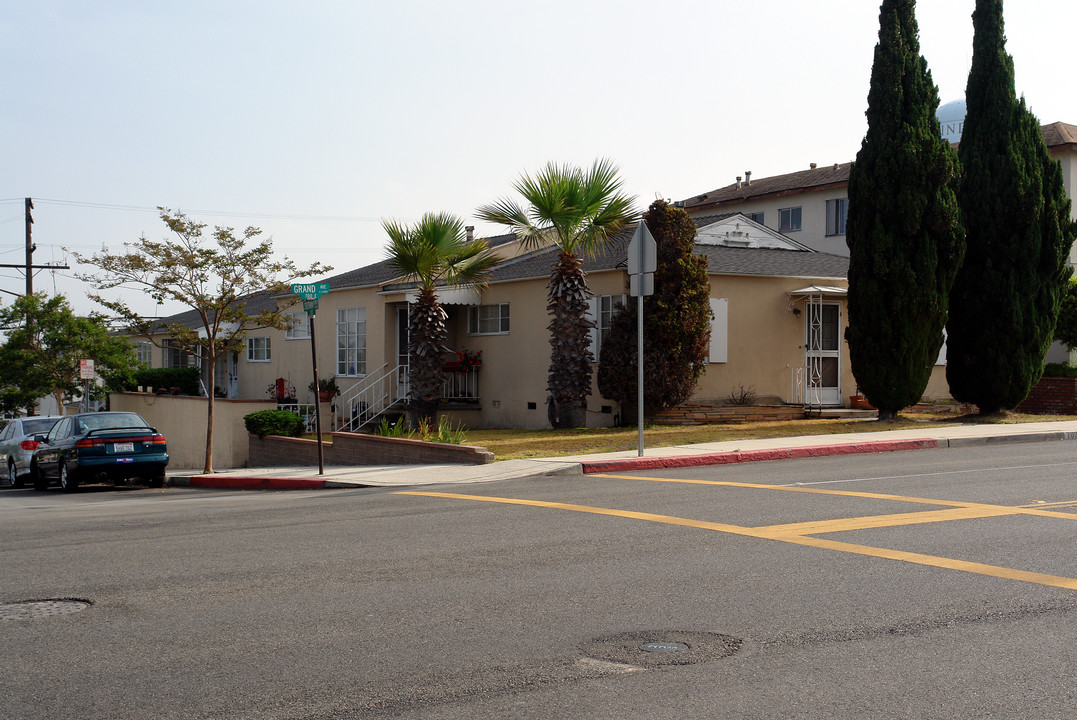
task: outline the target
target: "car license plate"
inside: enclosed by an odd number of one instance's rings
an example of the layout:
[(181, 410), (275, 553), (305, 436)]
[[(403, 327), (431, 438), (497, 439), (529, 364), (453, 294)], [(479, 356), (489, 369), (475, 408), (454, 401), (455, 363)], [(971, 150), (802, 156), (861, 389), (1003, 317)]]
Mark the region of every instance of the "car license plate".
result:
[(127, 443), (115, 443), (113, 446), (113, 451), (117, 453), (130, 453), (134, 452), (134, 445), (132, 441)]

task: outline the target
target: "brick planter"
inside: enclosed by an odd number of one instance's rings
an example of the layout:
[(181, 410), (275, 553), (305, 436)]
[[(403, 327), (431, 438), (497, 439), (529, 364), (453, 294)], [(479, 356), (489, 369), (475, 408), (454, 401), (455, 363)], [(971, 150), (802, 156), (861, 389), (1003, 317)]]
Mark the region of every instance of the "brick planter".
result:
[[(482, 464), (493, 462), (494, 455), (482, 447), (427, 442), (411, 439), (391, 438), (362, 434), (334, 432), (332, 443), (323, 443), (325, 465), (340, 466), (444, 464)], [(310, 439), (249, 435), (249, 467), (317, 466), (317, 440)]]
[(1034, 414), (1057, 414), (1070, 415), (1077, 414), (1077, 378), (1059, 377), (1043, 377), (1031, 390), (1026, 398), (1016, 409), (1020, 412)]

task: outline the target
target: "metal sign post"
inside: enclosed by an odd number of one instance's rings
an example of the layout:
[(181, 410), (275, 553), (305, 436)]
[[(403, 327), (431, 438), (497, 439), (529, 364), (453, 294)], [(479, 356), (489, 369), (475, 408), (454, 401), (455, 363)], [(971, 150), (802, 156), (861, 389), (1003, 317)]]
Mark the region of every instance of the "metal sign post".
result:
[(316, 344), (316, 314), (318, 306), (318, 298), (329, 291), (328, 283), (307, 284), (297, 283), (291, 285), (292, 293), (301, 297), (303, 301), (303, 306), (309, 319), (315, 404), (315, 419), (318, 453), (319, 475), (324, 475), (324, 454), (322, 438), (319, 392), (319, 381)]
[(628, 272), (630, 277), (630, 294), (637, 297), (638, 340), (637, 345), (637, 390), (638, 456), (643, 458), (644, 452), (643, 428), (644, 424), (644, 377), (643, 356), (644, 352), (643, 331), (643, 298), (654, 292), (653, 274), (656, 270), (657, 258), (657, 244), (643, 220), (637, 224), (635, 232), (628, 246), (627, 253)]

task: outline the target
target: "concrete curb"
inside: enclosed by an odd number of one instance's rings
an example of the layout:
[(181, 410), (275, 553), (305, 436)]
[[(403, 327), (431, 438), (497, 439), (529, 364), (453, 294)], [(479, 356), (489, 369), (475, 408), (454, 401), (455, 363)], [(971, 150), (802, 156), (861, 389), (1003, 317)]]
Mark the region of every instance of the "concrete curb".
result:
[(266, 476), (231, 476), (223, 474), (219, 475), (198, 475), (189, 477), (188, 486), (225, 489), (264, 490), (284, 490), (321, 489), (327, 486), (325, 479), (285, 478)]
[(716, 465), (838, 455), (874, 453), (908, 450), (932, 449), (940, 446), (937, 440), (925, 439), (849, 443), (789, 448), (767, 449), (659, 457), (650, 457), (597, 461), (583, 461), (583, 474), (619, 472), (672, 468), (696, 467)]
[(952, 438), (946, 441), (946, 446), (953, 448), (967, 446), (995, 444), (1066, 440), (1077, 440), (1077, 432), (1065, 431), (1055, 431), (1053, 432), (1045, 432), (962, 438)]

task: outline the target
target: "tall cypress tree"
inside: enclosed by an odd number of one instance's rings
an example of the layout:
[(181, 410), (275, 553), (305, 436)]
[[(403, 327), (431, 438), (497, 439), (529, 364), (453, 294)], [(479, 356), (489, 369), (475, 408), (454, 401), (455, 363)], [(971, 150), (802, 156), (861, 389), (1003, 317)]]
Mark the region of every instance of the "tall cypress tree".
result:
[(1015, 96), (1013, 59), (1005, 52), (1002, 0), (977, 0), (974, 15), (973, 61), (966, 89), (967, 112), (959, 152), (963, 173), (957, 197), (967, 229), (968, 251), (953, 288), (948, 325), (947, 379), (954, 398), (976, 404), (984, 415), (1019, 404), (1042, 373), (1044, 358), (1052, 340), (1060, 299), (1070, 272), (1066, 259), (1075, 233), (1058, 163), (1050, 158), (1037, 120)]
[(925, 59), (920, 55), (914, 0), (884, 0), (881, 5), (879, 40), (875, 50), (867, 108), (868, 130), (850, 174), (846, 241), (850, 249), (849, 286), (849, 326), (846, 331), (853, 373), (861, 391), (878, 410), (880, 419), (889, 419), (921, 398), (942, 344), (949, 294), (964, 248), (954, 189), (957, 172), (956, 155), (941, 136), (935, 114), (940, 100)]

